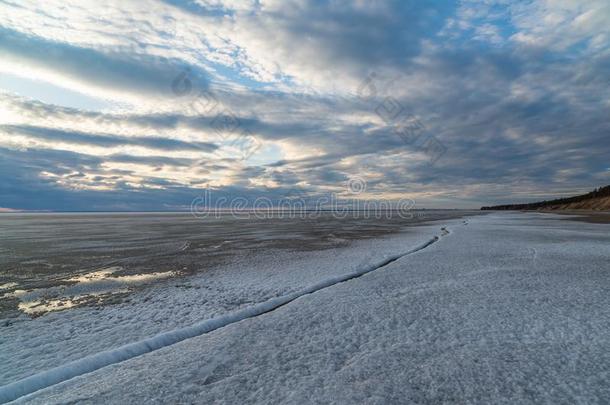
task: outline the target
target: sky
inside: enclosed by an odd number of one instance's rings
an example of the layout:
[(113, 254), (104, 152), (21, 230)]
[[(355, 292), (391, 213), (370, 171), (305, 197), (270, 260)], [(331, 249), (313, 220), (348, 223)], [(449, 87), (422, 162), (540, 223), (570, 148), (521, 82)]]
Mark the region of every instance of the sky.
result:
[(412, 199), (418, 208), (477, 208), (483, 205), (530, 201), (585, 192), (610, 182), (610, 4), (607, 0), (464, 0), (460, 1), (146, 0), (95, 1), (81, 0), (0, 0), (0, 210), (101, 211), (184, 211), (205, 191), (215, 199), (243, 198), (249, 201), (263, 197), (275, 202), (294, 195), (315, 198), (331, 194), (340, 199)]

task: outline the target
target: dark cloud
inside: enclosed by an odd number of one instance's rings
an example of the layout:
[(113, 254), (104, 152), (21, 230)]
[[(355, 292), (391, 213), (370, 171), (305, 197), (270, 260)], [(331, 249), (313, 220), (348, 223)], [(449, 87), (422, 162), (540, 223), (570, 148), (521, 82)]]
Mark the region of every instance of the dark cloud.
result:
[(216, 144), (200, 142), (186, 142), (168, 138), (151, 136), (147, 137), (125, 136), (120, 136), (108, 134), (101, 135), (72, 131), (68, 131), (44, 127), (7, 125), (0, 125), (0, 131), (10, 134), (13, 133), (24, 135), (34, 138), (69, 143), (79, 145), (86, 145), (103, 147), (132, 146), (139, 146), (147, 148), (168, 151), (195, 151), (212, 152), (218, 148)]
[[(13, 60), (19, 63), (43, 68), (102, 89), (112, 89), (118, 92), (130, 93), (142, 98), (152, 95), (160, 97), (173, 97), (172, 83), (184, 68), (185, 63), (179, 60), (137, 53), (116, 47), (104, 49), (81, 47), (66, 43), (53, 41), (0, 27), (0, 49), (7, 60)], [(196, 79), (199, 87), (206, 87), (209, 75), (202, 69), (195, 66), (189, 66), (191, 78)]]

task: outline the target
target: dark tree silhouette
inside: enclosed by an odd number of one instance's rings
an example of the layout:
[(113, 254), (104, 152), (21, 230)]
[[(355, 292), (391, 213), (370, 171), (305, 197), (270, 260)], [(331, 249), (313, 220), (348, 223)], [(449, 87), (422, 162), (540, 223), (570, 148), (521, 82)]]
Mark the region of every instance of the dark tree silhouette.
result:
[(520, 204), (514, 204), (482, 207), (481, 210), (535, 210), (553, 207), (554, 206), (572, 203), (577, 203), (597, 198), (610, 197), (610, 185), (608, 186), (598, 188), (591, 192), (586, 194), (572, 197), (532, 203)]

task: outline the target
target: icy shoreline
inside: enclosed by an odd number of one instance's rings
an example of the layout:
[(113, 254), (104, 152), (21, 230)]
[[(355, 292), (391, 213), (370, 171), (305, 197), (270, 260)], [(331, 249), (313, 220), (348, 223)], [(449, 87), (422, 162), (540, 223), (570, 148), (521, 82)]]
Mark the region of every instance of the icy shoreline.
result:
[[(402, 257), (357, 278), (298, 296), (299, 284), (329, 272), (303, 272), (299, 281), (272, 272), (264, 282), (271, 285), (282, 280), (291, 285), (283, 296), (294, 294), (291, 303), (274, 302), (280, 307), (234, 323), (218, 322), (224, 327), (94, 371), (21, 397), (22, 403), (61, 403), (83, 400), (108, 403), (144, 401), (162, 402), (251, 403), (287, 402), (388, 403), (456, 402), (465, 403), (606, 403), (610, 398), (607, 381), (610, 374), (609, 340), (610, 300), (610, 236), (607, 226), (557, 220), (553, 215), (512, 213), (484, 216), (446, 222), (452, 234), (420, 251)], [(373, 242), (379, 247), (371, 256), (330, 256), (313, 263), (311, 257), (300, 264), (321, 265), (352, 258), (352, 263), (383, 264), (378, 257), (401, 244), (418, 247), (422, 237), (432, 238), (447, 233), (438, 224), (421, 227), (416, 234), (406, 234), (393, 241)], [(236, 284), (245, 294), (255, 278), (243, 273)], [(57, 365), (50, 360), (37, 363), (36, 370), (41, 373)], [(261, 304), (242, 302), (242, 315)], [(31, 358), (13, 356), (8, 359), (13, 365)], [(159, 301), (171, 302), (171, 296), (158, 296)], [(86, 351), (81, 348), (77, 360)]]
[(246, 256), (259, 256), (265, 252), (305, 252), (342, 249), (359, 240), (380, 238), (398, 234), (411, 227), (435, 220), (448, 220), (478, 213), (466, 211), (414, 211), (411, 218), (404, 218), (393, 214), (383, 218), (373, 217), (336, 218), (329, 214), (316, 218), (292, 219), (280, 216), (268, 218), (237, 218), (227, 214), (217, 218), (198, 219), (188, 214), (160, 214), (142, 213), (131, 216), (104, 214), (37, 214), (4, 216), (0, 226), (0, 232), (3, 236), (0, 248), (4, 254), (0, 255), (0, 327), (28, 318), (23, 313), (36, 317), (50, 312), (89, 306), (102, 306), (130, 300), (132, 293), (148, 288), (155, 283), (155, 279), (188, 277), (222, 267), (232, 271), (231, 264)]
[[(42, 389), (99, 369), (117, 363), (175, 344), (184, 340), (205, 334), (234, 323), (270, 312), (301, 297), (356, 278), (381, 268), (401, 258), (424, 249), (438, 241), (440, 237), (436, 236), (419, 246), (406, 252), (387, 258), (371, 267), (360, 269), (354, 272), (328, 279), (291, 294), (274, 298), (259, 304), (225, 315), (202, 321), (193, 325), (160, 334), (142, 341), (131, 343), (121, 347), (86, 357), (7, 385), (0, 388), (0, 402), (6, 402), (14, 400)], [(446, 236), (448, 231), (443, 227)]]
[(0, 384), (5, 385), (58, 366), (57, 359), (65, 363), (147, 338), (169, 330), (187, 327), (203, 320), (217, 317), (279, 297), (292, 294), (326, 279), (372, 267), (378, 262), (415, 247), (439, 234), (443, 222), (409, 227), (403, 233), (383, 238), (356, 241), (344, 248), (312, 252), (268, 251), (242, 258), (229, 265), (186, 278), (162, 281), (152, 288), (132, 294), (128, 302), (110, 306), (78, 308), (46, 315), (42, 317), (17, 323), (1, 329), (0, 340), (3, 349), (0, 353)]

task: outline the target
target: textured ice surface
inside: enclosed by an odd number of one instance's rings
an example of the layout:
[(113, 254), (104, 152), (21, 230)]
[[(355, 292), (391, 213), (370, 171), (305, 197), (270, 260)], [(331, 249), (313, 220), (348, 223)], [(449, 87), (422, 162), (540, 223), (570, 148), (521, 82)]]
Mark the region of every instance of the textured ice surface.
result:
[(108, 306), (78, 308), (12, 324), (8, 327), (0, 327), (0, 386), (25, 377), (92, 354), (144, 339), (166, 331), (187, 326), (277, 297), (293, 293), (328, 278), (367, 268), (382, 260), (415, 247), (439, 233), (440, 224), (412, 228), (406, 233), (387, 238), (358, 241), (345, 248), (308, 252), (292, 252), (268, 250), (238, 258), (228, 267), (218, 267), (192, 277), (162, 281), (151, 289), (140, 291), (131, 295), (129, 302)]
[[(571, 222), (537, 214), (495, 214), (468, 219), (468, 226), (456, 220), (446, 226), (451, 233), (429, 247), (364, 276), (305, 295), (269, 313), (256, 316), (67, 381), (21, 399), (36, 403), (63, 403), (73, 401), (111, 402), (282, 403), (318, 402), (411, 403), (434, 402), (507, 403), (608, 403), (610, 399), (610, 294), (610, 234), (608, 226)], [(246, 291), (249, 277), (237, 278), (236, 285)], [(171, 296), (156, 295), (158, 302), (171, 302)], [(271, 284), (283, 281), (291, 285), (292, 277), (276, 278)], [(66, 358), (55, 353), (55, 366)], [(337, 266), (342, 266), (345, 258), (335, 257)], [(15, 364), (16, 350), (7, 359)], [(429, 227), (428, 232), (439, 232), (439, 227)], [(57, 318), (70, 325), (60, 312)], [(36, 372), (46, 368), (39, 364)], [(21, 332), (39, 333), (28, 329)], [(21, 361), (33, 361), (26, 356)]]
[(377, 270), (407, 255), (415, 253), (438, 241), (439, 237), (434, 237), (418, 246), (408, 251), (385, 259), (369, 267), (361, 268), (345, 274), (329, 278), (290, 294), (269, 299), (261, 303), (210, 319), (204, 320), (188, 326), (161, 333), (152, 337), (148, 338), (99, 353), (93, 354), (39, 373), (7, 385), (0, 388), (0, 401), (12, 400), (81, 375), (92, 372), (103, 367), (121, 362), (175, 344), (184, 340), (205, 334), (234, 323), (270, 312), (299, 298), (356, 278)]

